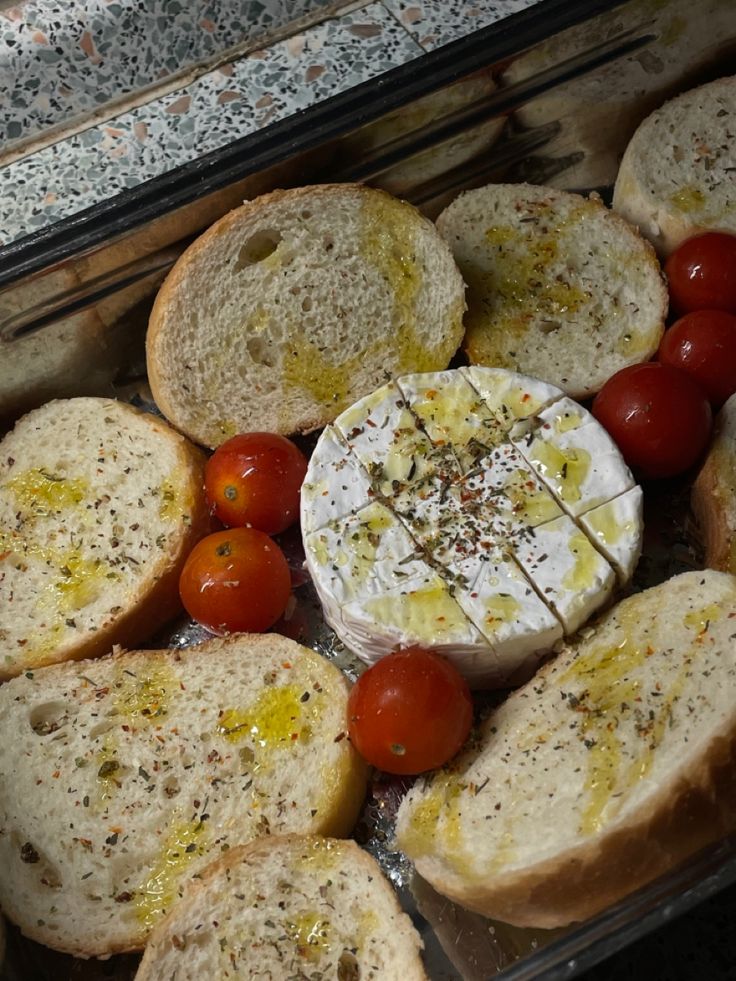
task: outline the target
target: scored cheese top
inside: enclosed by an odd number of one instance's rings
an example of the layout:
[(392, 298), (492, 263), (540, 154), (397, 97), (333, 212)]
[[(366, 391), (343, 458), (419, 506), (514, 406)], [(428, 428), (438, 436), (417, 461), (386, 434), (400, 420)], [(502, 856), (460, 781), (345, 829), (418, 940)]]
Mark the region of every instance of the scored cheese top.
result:
[(369, 664), (397, 648), (418, 644), (449, 657), (474, 686), (498, 686), (520, 679), (564, 636), (575, 632), (633, 571), (641, 548), (641, 493), (612, 440), (589, 412), (546, 383), (500, 369), (473, 367), (399, 377), (344, 411), (317, 441), (302, 490), (301, 517), (307, 563), (328, 622), (346, 645)]

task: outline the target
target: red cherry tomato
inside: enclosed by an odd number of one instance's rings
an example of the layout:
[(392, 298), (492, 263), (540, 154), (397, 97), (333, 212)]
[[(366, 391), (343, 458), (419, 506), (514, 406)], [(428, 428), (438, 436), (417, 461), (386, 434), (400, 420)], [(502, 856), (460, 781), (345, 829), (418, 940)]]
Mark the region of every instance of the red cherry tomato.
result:
[(459, 750), (467, 737), (472, 723), (472, 702), (467, 683), (453, 665), (434, 653), (418, 648), (409, 648), (384, 657), (361, 676), (351, 691), (348, 704), (349, 732), (353, 745), (369, 763), (387, 772), (397, 774), (414, 774), (443, 765)]
[(736, 392), (736, 316), (719, 310), (700, 310), (685, 315), (667, 330), (660, 345), (658, 358), (660, 362), (685, 371), (697, 381), (714, 406), (718, 407)]
[(667, 259), (665, 266), (673, 308), (680, 313), (703, 309), (718, 309), (736, 314), (736, 236), (718, 232), (708, 232), (685, 241)]
[(215, 634), (221, 635), (232, 632), (261, 632), (272, 626), (284, 611), (291, 592), (290, 572), (285, 558), (279, 547), (264, 533), (252, 528), (239, 528), (211, 534), (200, 541), (191, 552), (181, 574), (179, 588), (182, 602), (189, 615)]
[(657, 363), (644, 363), (624, 368), (609, 379), (594, 400), (592, 410), (594, 415), (607, 430), (617, 444), (628, 464), (643, 476), (653, 478), (672, 476), (685, 470), (695, 463), (707, 445), (711, 429), (712, 417), (710, 405), (702, 390), (691, 377), (679, 369)]
[(268, 534), (276, 534), (288, 528), (298, 516), (300, 490), (307, 468), (306, 458), (294, 444), (284, 437), (269, 433), (254, 432), (235, 436), (220, 446), (209, 460), (205, 470), (205, 487), (207, 498), (216, 517), (229, 527), (252, 526)]

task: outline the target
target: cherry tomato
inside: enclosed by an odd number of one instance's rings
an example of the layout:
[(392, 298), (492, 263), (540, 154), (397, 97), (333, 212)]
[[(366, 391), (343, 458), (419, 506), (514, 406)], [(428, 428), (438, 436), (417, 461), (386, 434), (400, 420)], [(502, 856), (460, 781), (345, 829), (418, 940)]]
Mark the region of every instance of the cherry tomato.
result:
[(285, 437), (269, 433), (254, 432), (236, 436), (222, 444), (208, 461), (205, 471), (205, 490), (210, 506), (217, 518), (229, 527), (252, 526), (268, 534), (276, 534), (288, 528), (298, 516), (300, 491), (307, 467), (306, 459), (299, 449)]
[(354, 747), (371, 764), (389, 773), (414, 774), (443, 765), (459, 750), (467, 737), (472, 723), (472, 701), (467, 684), (453, 665), (434, 653), (418, 648), (410, 648), (387, 655), (365, 672), (351, 690), (348, 704), (349, 734)]
[(665, 264), (665, 272), (668, 278), (670, 295), (673, 307), (679, 314), (701, 309), (718, 309), (736, 314), (736, 236), (719, 232), (708, 232), (685, 241), (670, 255)]
[(736, 392), (736, 316), (720, 310), (700, 310), (685, 315), (667, 330), (660, 345), (658, 358), (660, 362), (685, 371), (697, 381), (714, 406), (718, 407)]
[(592, 411), (617, 444), (628, 464), (643, 476), (653, 478), (672, 476), (685, 470), (697, 461), (707, 444), (711, 429), (712, 417), (710, 405), (702, 390), (690, 376), (679, 369), (657, 363), (645, 363), (624, 368), (609, 379), (594, 400)]
[(212, 632), (219, 635), (235, 632), (260, 632), (269, 628), (283, 613), (290, 595), (291, 583), (287, 562), (280, 548), (264, 533), (252, 528), (239, 528), (215, 533), (204, 538), (192, 549), (181, 574), (179, 588), (182, 602), (188, 614)]

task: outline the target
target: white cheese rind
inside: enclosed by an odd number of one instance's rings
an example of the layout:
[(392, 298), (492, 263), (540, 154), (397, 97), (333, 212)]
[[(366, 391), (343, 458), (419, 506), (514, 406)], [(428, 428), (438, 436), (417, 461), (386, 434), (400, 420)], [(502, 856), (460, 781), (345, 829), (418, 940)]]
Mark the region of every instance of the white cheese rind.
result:
[(614, 570), (593, 545), (585, 533), (566, 515), (512, 539), (511, 545), (515, 558), (542, 597), (561, 619), (566, 634), (574, 633), (608, 598), (617, 582)]
[(349, 449), (337, 430), (327, 427), (322, 433), (312, 454), (301, 490), (300, 510), (302, 535), (306, 535), (326, 525), (333, 519), (343, 517), (360, 509), (372, 500), (371, 482), (367, 472)]
[[(519, 681), (565, 636), (575, 631), (609, 597), (618, 576), (622, 582), (632, 572), (641, 544), (640, 494), (612, 442), (592, 416), (553, 387), (503, 370), (478, 368), (406, 376), (386, 385), (341, 414), (317, 444), (302, 499), (302, 522), (308, 566), (328, 620), (345, 644), (370, 664), (396, 648), (417, 645), (430, 647), (453, 662), (473, 686), (495, 687)], [(620, 520), (621, 532), (616, 544), (604, 540), (609, 525)]]
[(511, 431), (512, 441), (547, 486), (551, 489), (567, 512), (573, 516), (578, 516), (626, 492), (634, 486), (634, 480), (620, 453), (608, 434), (588, 411), (565, 397), (542, 411), (538, 417), (517, 424)]
[[(631, 578), (641, 553), (641, 536), (643, 501), (643, 495), (641, 487), (637, 485), (627, 492), (581, 516), (580, 524), (602, 553), (615, 568), (620, 582), (625, 584)], [(638, 547), (632, 547), (632, 542), (638, 543)]]

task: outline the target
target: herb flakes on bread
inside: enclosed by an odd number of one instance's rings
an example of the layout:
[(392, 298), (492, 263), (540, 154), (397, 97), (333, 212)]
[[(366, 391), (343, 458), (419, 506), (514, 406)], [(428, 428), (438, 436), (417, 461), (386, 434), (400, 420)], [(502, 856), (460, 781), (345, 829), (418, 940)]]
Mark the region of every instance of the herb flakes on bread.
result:
[(693, 485), (692, 492), (692, 503), (705, 543), (705, 562), (708, 567), (729, 572), (736, 575), (736, 394), (724, 404), (716, 418), (714, 438), (704, 463)]
[(184, 883), (221, 853), (261, 835), (297, 832), (341, 836), (351, 832), (365, 791), (365, 768), (346, 737), (347, 684), (339, 670), (317, 654), (275, 634), (235, 635), (184, 650), (128, 652), (94, 661), (53, 666), (15, 678), (0, 689), (0, 817), (0, 906), (29, 938), (81, 957), (104, 956), (142, 947), (149, 932), (177, 898)]
[(464, 347), (471, 363), (514, 370), (553, 383), (575, 399), (595, 394), (610, 376), (623, 367), (647, 360), (657, 349), (663, 330), (669, 300), (654, 251), (636, 230), (606, 208), (599, 199), (527, 184), (498, 184), (464, 192), (437, 218), (437, 228), (452, 250), (469, 289)]
[(363, 981), (423, 981), (427, 978), (420, 957), (422, 943), (408, 916), (400, 910), (396, 896), (375, 860), (352, 841), (296, 835), (262, 839), (230, 852), (207, 868), (150, 938), (135, 981), (199, 981), (204, 978), (239, 977), (353, 979)]
[(116, 644), (130, 645), (140, 642), (179, 611), (178, 577), (189, 550), (210, 526), (203, 488), (204, 454), (161, 420), (110, 398), (76, 398), (51, 402), (23, 417), (0, 444), (0, 680), (50, 663), (105, 654)]
[(167, 419), (197, 442), (214, 448), (238, 432), (262, 430), (287, 435), (317, 429), (390, 376), (412, 370), (445, 369), (461, 341), (465, 287), (449, 251), (432, 224), (413, 207), (377, 190), (350, 184), (316, 186), (270, 193), (243, 205), (217, 222), (183, 254), (160, 290), (151, 315), (147, 343), (148, 373), (154, 397)]
[(443, 894), (469, 908), (517, 926), (557, 927), (590, 917), (736, 827), (736, 577), (708, 570), (686, 573), (623, 601), (600, 620), (592, 633), (559, 655), (485, 721), (476, 741), (450, 766), (415, 785), (401, 804), (397, 824), (397, 844), (414, 862), (418, 872)]
[(613, 209), (639, 228), (642, 234), (651, 241), (661, 256), (666, 257), (687, 239), (705, 231), (736, 232), (736, 180), (734, 176), (734, 142), (736, 138), (736, 76), (718, 80), (688, 91), (669, 101), (650, 115), (641, 123), (625, 150), (614, 189)]

